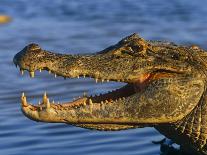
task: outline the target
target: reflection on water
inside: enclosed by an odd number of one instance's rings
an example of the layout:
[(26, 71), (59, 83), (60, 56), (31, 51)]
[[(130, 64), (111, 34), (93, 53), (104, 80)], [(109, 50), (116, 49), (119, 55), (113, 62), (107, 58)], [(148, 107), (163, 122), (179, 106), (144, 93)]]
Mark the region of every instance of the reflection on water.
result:
[(144, 1), (128, 0), (80, 1), (73, 0), (69, 1), (63, 0), (51, 1), (47, 0), (43, 1), (39, 0), (34, 1), (18, 0), (9, 1), (5, 0), (0, 0), (0, 13), (7, 14), (13, 18), (11, 23), (4, 25), (0, 25), (0, 66), (1, 70), (0, 75), (1, 79), (0, 86), (0, 154), (8, 155), (25, 154), (35, 155), (46, 154), (54, 155), (59, 154), (90, 154), (149, 155), (160, 155), (159, 146), (151, 143), (152, 140), (158, 140), (164, 137), (152, 128), (135, 129), (116, 132), (100, 132), (83, 129), (64, 124), (52, 124), (40, 123), (31, 121), (23, 116), (20, 109), (19, 102), (21, 91), (25, 91), (29, 101), (36, 103), (40, 100), (44, 91), (48, 91), (50, 99), (62, 101), (70, 100), (74, 97), (81, 95), (85, 91), (92, 93), (99, 93), (120, 87), (121, 84), (112, 83), (96, 85), (94, 81), (90, 79), (65, 80), (60, 77), (56, 79), (47, 73), (36, 73), (35, 79), (30, 79), (27, 75), (22, 77), (12, 63), (13, 56), (27, 44), (33, 42), (40, 44), (42, 48), (63, 53), (92, 52), (98, 51), (118, 41), (123, 37), (132, 33), (136, 32), (145, 38), (149, 39), (170, 40), (175, 42), (188, 44), (194, 43), (206, 48), (207, 30), (205, 24), (207, 20), (206, 2), (201, 0), (190, 2), (186, 0), (180, 1), (179, 0), (171, 1), (154, 0)]

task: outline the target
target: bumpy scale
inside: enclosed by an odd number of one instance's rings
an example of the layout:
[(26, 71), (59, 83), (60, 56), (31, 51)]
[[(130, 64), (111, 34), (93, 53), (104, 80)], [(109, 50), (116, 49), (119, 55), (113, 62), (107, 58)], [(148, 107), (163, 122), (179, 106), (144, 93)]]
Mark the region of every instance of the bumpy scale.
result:
[(207, 154), (207, 146), (206, 142), (207, 136), (207, 117), (206, 74), (207, 55), (205, 51), (196, 46), (186, 47), (188, 46), (179, 46), (173, 43), (157, 41), (147, 41), (135, 34), (132, 34), (114, 45), (94, 54), (88, 55), (69, 55), (54, 53), (43, 50), (36, 44), (30, 44), (14, 56), (14, 63), (20, 67), (22, 75), (25, 69), (30, 72), (30, 76), (33, 77), (36, 70), (46, 70), (50, 73), (67, 78), (92, 77), (98, 82), (111, 81), (123, 82), (127, 84), (119, 89), (107, 93), (92, 97), (85, 94), (81, 97), (73, 101), (61, 104), (53, 102), (51, 104), (45, 92), (42, 102), (37, 105), (33, 105), (27, 102), (25, 94), (22, 95), (22, 112), (29, 118), (36, 121), (51, 122), (61, 122), (87, 128), (102, 130), (119, 130), (147, 126), (154, 127), (167, 137), (180, 144), (182, 149), (196, 153), (193, 154)]

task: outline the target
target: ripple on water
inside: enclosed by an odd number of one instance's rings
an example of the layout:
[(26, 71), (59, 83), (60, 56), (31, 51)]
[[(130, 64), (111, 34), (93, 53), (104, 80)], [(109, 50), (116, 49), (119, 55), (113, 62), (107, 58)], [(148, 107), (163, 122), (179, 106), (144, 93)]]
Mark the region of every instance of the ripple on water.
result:
[(108, 154), (115, 155), (159, 155), (159, 146), (151, 144), (151, 140), (158, 140), (162, 138), (160, 134), (152, 128), (133, 129), (124, 131), (114, 132), (101, 132), (93, 130), (83, 129), (64, 124), (54, 124), (34, 122), (24, 117), (20, 108), (20, 96), (22, 91), (25, 91), (29, 102), (36, 104), (42, 97), (42, 95), (46, 90), (51, 100), (65, 102), (81, 95), (86, 90), (88, 94), (101, 93), (118, 88), (123, 85), (122, 83), (97, 84), (91, 79), (76, 79), (64, 80), (61, 77), (55, 78), (44, 71), (42, 74), (36, 72), (36, 77), (33, 79), (28, 78), (28, 72), (22, 78), (12, 63), (12, 57), (26, 45), (31, 42), (35, 42), (45, 49), (65, 53), (78, 53), (76, 52), (88, 53), (98, 51), (117, 42), (123, 37), (132, 33), (137, 32), (145, 38), (175, 41), (178, 43), (191, 43), (198, 44), (203, 47), (207, 47), (206, 42), (207, 30), (205, 26), (207, 22), (207, 16), (206, 2), (199, 0), (190, 2), (186, 0), (165, 1), (159, 0), (155, 1), (151, 0), (142, 2), (134, 0), (128, 1), (127, 0), (81, 1), (71, 0), (70, 2), (66, 0), (52, 1), (46, 0), (44, 1), (40, 0), (32, 1), (22, 0), (6, 1), (2, 0), (0, 3), (0, 12), (10, 15), (13, 21), (6, 25), (0, 25), (0, 87), (0, 154), (5, 155), (20, 155), (24, 154), (35, 155), (55, 155), (59, 154), (96, 155)]

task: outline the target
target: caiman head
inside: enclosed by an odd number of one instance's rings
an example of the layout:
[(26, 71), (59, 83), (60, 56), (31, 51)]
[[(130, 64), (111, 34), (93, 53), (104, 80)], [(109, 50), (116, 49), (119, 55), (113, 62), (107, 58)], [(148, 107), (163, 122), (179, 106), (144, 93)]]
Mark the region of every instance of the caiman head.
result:
[(126, 85), (119, 89), (107, 93), (94, 96), (84, 96), (74, 101), (61, 104), (51, 103), (45, 93), (42, 102), (37, 105), (33, 105), (27, 102), (26, 96), (23, 93), (21, 99), (23, 113), (29, 118), (36, 121), (51, 122), (61, 122), (83, 127), (104, 130), (118, 130), (137, 127), (148, 126), (153, 126), (162, 123), (172, 123), (182, 119), (192, 111), (194, 107), (198, 104), (204, 91), (205, 75), (203, 69), (203, 65), (196, 53), (197, 51), (192, 48), (183, 46), (178, 46), (172, 43), (166, 42), (147, 41), (135, 34), (133, 34), (118, 42), (118, 43), (94, 54), (86, 55), (67, 55), (49, 52), (42, 49), (36, 44), (30, 44), (21, 51), (15, 55), (13, 60), (15, 64), (19, 66), (22, 73), (26, 70), (30, 72), (30, 76), (33, 77), (36, 70), (46, 70), (56, 75), (54, 76), (61, 76), (67, 78), (77, 78), (82, 77), (87, 78), (94, 78), (96, 82), (113, 81), (126, 83)]

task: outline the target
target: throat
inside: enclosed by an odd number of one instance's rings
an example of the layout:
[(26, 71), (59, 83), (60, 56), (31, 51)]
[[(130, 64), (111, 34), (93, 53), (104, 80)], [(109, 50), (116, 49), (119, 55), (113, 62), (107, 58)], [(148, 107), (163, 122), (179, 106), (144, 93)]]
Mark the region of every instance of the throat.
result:
[(112, 124), (73, 124), (76, 126), (90, 129), (94, 129), (102, 131), (114, 131), (125, 130), (135, 128), (139, 126), (132, 125), (128, 125)]

